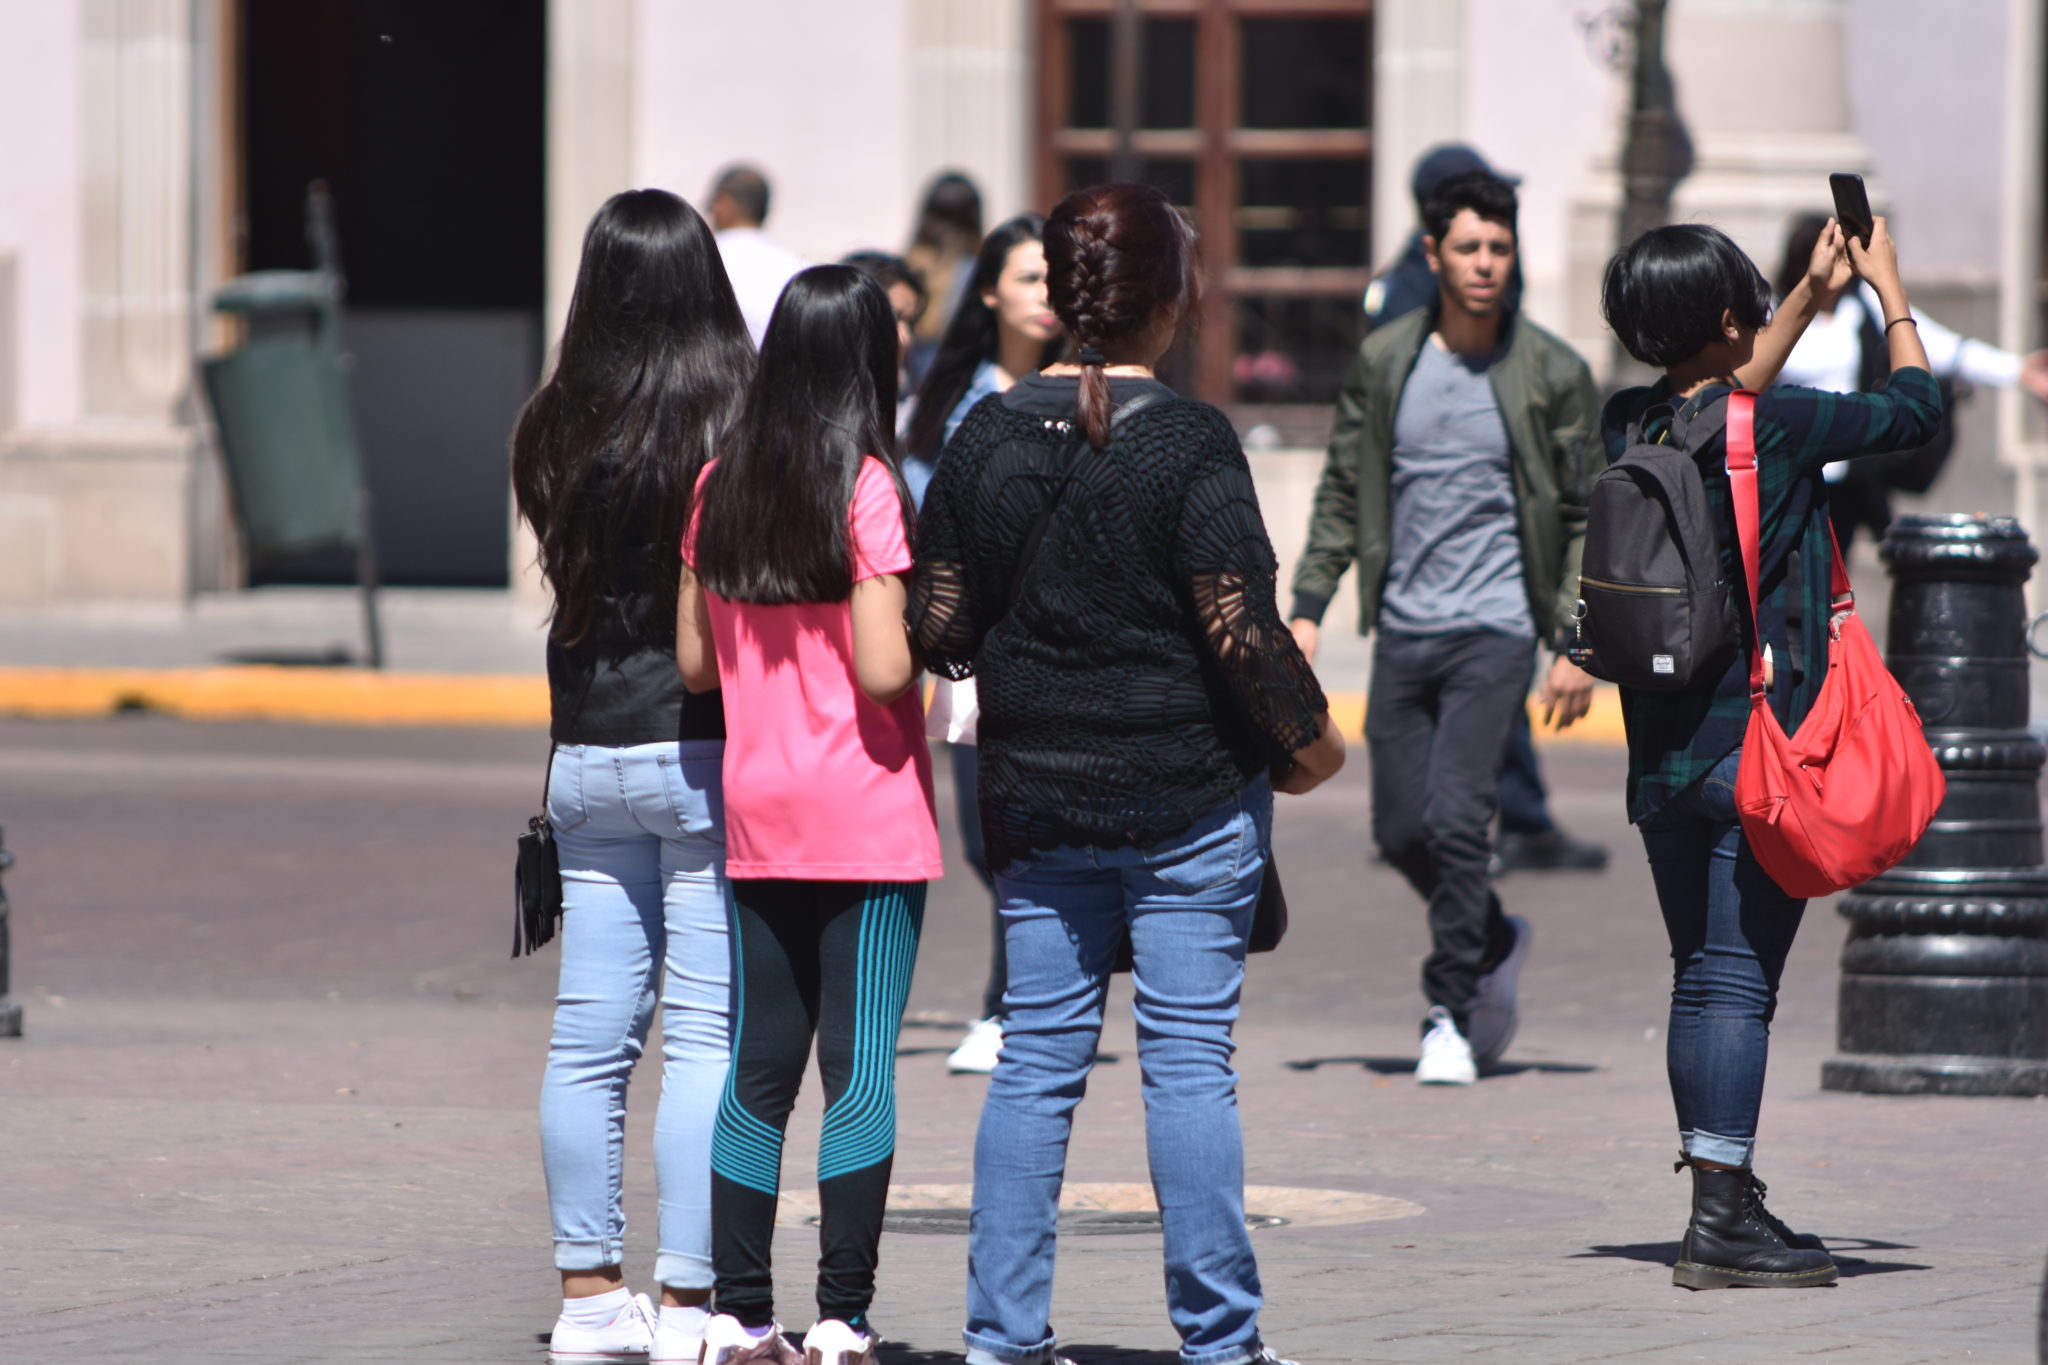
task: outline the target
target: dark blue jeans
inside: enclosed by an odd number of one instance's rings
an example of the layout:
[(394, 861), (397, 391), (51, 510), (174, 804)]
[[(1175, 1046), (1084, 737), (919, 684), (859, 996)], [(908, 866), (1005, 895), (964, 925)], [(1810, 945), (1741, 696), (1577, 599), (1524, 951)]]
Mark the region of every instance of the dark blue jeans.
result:
[(1001, 1018), (1007, 979), (1007, 964), (1005, 936), (1000, 916), (993, 899), (994, 883), (986, 862), (978, 796), (978, 747), (971, 745), (949, 745), (959, 825), (965, 855), (971, 870), (991, 893), (991, 951), (989, 972), (985, 983), (981, 1018)]
[(1699, 782), (1679, 793), (1639, 825), (1671, 945), (1674, 981), (1668, 1032), (1667, 1064), (1683, 1149), (1693, 1157), (1740, 1166), (1751, 1164), (1767, 1061), (1769, 1032), (1782, 971), (1807, 903), (1782, 891), (1750, 854), (1736, 813), (1734, 793), (1740, 750), (1724, 759)]

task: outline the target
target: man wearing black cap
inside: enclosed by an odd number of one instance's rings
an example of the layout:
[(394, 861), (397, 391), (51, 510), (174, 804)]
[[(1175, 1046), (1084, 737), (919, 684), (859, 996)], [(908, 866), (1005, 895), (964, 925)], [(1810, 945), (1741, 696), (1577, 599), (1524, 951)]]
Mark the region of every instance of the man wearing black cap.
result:
[(1312, 660), (1322, 618), (1343, 574), (1356, 564), (1361, 633), (1377, 635), (1366, 721), (1373, 785), (1373, 834), (1378, 847), (1427, 902), (1433, 947), (1421, 974), (1428, 1006), (1416, 1079), (1427, 1084), (1471, 1084), (1480, 1066), (1501, 1056), (1516, 1029), (1515, 981), (1530, 939), (1527, 923), (1507, 915), (1488, 883), (1489, 829), (1495, 812), (1501, 763), (1514, 717), (1525, 709), (1530, 663), (1540, 640), (1557, 654), (1538, 695), (1560, 729), (1586, 713), (1592, 680), (1562, 656), (1569, 637), (1590, 484), (1604, 461), (1591, 435), (1598, 407), (1588, 366), (1570, 347), (1505, 305), (1516, 259), (1518, 206), (1513, 185), (1481, 168), (1434, 183), (1422, 204), (1424, 258), (1437, 288), (1429, 303), (1375, 329), (1360, 347), (1343, 386), (1303, 555), (1295, 575), (1291, 629)]
[[(1500, 777), (1499, 804), (1500, 839), (1490, 866), (1496, 875), (1508, 872), (1569, 869), (1598, 871), (1608, 864), (1606, 848), (1570, 837), (1552, 819), (1526, 713), (1515, 718)], [(1397, 261), (1373, 280), (1363, 300), (1369, 326), (1378, 326), (1437, 302), (1438, 282), (1425, 257), (1423, 228), (1416, 227)], [(1410, 180), (1419, 220), (1423, 201), (1446, 180), (1476, 171), (1492, 174), (1514, 187), (1520, 179), (1494, 171), (1477, 151), (1461, 143), (1436, 146), (1418, 160)], [(1508, 311), (1518, 310), (1523, 282), (1518, 259), (1509, 275), (1501, 306)]]

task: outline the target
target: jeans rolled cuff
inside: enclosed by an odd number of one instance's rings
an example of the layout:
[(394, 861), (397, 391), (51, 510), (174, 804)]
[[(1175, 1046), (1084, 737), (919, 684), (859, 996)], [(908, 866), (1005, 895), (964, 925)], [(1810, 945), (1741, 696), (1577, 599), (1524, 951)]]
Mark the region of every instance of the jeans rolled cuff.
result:
[(1258, 1359), (1263, 1348), (1263, 1344), (1257, 1335), (1253, 1335), (1248, 1342), (1230, 1346), (1216, 1348), (1200, 1353), (1190, 1353), (1183, 1350), (1181, 1354), (1182, 1365), (1246, 1365)]
[(714, 1287), (715, 1281), (709, 1255), (657, 1250), (655, 1265), (655, 1278), (658, 1285), (681, 1290), (709, 1290)]
[(594, 1271), (622, 1264), (624, 1257), (623, 1238), (569, 1239), (558, 1238), (554, 1241), (556, 1270), (575, 1272)]
[(1050, 1335), (1042, 1342), (1033, 1346), (1021, 1347), (970, 1332), (963, 1332), (962, 1338), (967, 1348), (966, 1357), (967, 1365), (1051, 1365), (1055, 1358), (1057, 1338)]
[(1755, 1139), (1722, 1136), (1702, 1130), (1681, 1133), (1682, 1147), (1689, 1157), (1740, 1167), (1752, 1166)]

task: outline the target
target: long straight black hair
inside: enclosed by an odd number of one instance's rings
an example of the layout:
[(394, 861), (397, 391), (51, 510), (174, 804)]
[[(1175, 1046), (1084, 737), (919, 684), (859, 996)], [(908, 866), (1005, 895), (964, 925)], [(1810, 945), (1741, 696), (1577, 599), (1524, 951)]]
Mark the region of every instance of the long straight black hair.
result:
[(891, 473), (908, 529), (910, 501), (892, 450), (897, 368), (897, 323), (885, 289), (857, 268), (833, 264), (803, 270), (786, 285), (765, 334), (758, 368), (737, 430), (704, 483), (699, 497), (695, 571), (707, 589), (729, 600), (769, 605), (844, 601), (850, 597), (854, 578), (848, 515), (862, 460), (879, 457)]
[(582, 258), (554, 370), (521, 411), (511, 444), (516, 506), (539, 540), (539, 566), (554, 595), (551, 639), (570, 645), (607, 626), (651, 644), (673, 637), (682, 535), (698, 473), (734, 425), (755, 363), (753, 348), (712, 234), (697, 212), (675, 195), (657, 189), (616, 194), (597, 211), (585, 235)]
[[(981, 245), (972, 276), (964, 289), (922, 385), (904, 445), (909, 454), (935, 457), (943, 444), (946, 421), (969, 387), (980, 363), (999, 359), (1000, 337), (997, 313), (983, 301), (982, 295), (995, 289), (1012, 250), (1025, 241), (1044, 241), (1044, 217), (1027, 213), (1008, 219), (993, 229)], [(1066, 342), (1062, 336), (1047, 342), (1038, 368), (1057, 362)]]

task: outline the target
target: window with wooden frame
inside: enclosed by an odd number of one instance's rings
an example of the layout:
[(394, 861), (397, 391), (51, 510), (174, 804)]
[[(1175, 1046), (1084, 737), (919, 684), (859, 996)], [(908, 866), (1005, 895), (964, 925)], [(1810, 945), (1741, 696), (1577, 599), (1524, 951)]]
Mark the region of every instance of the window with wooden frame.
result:
[(1280, 419), (1290, 438), (1328, 419), (1322, 412), (1287, 410), (1333, 402), (1363, 327), (1361, 299), (1370, 278), (1371, 0), (1135, 0), (1136, 57), (1122, 68), (1136, 77), (1135, 99), (1118, 87), (1115, 31), (1126, 0), (1035, 0), (1037, 24), (1035, 175), (1039, 201), (1049, 206), (1074, 189), (1110, 179), (1122, 138), (1118, 108), (1129, 125), (1129, 166), (1187, 211), (1202, 237), (1206, 275), (1204, 316), (1182, 353), (1169, 360), (1170, 379), (1187, 393), (1236, 409), (1241, 423)]

